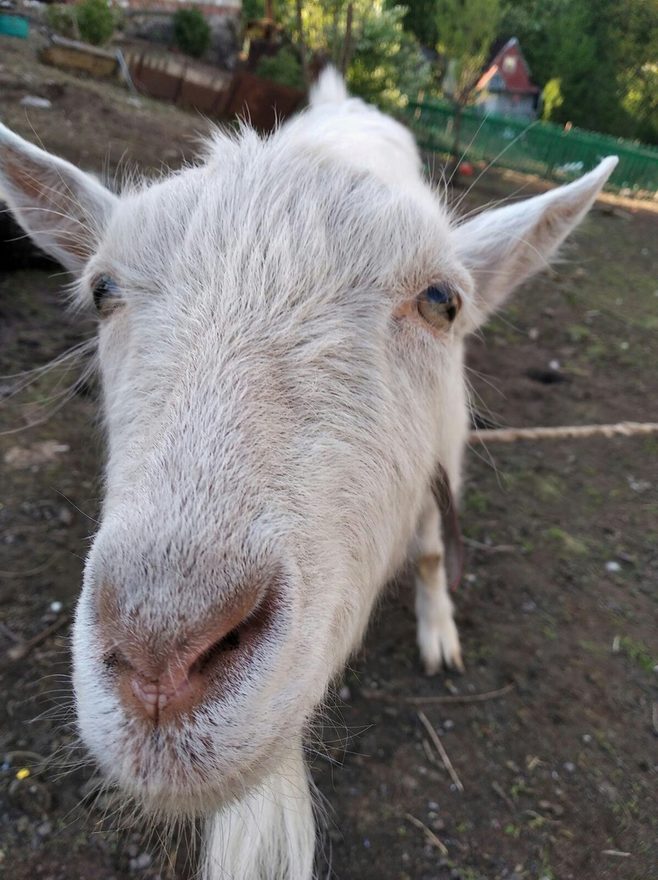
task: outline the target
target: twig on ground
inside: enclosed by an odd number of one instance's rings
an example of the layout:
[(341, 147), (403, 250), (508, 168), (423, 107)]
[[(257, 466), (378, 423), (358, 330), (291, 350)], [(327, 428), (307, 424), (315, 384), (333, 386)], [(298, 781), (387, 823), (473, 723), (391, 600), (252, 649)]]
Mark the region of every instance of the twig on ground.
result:
[(56, 632), (69, 622), (69, 615), (65, 614), (29, 640), (22, 641), (7, 650), (7, 656), (9, 660), (14, 661), (24, 659), (31, 651), (34, 648), (46, 640), (48, 637)]
[(425, 728), (443, 763), (457, 789), (461, 792), (465, 791), (463, 785), (443, 745), (434, 728), (427, 717), (424, 712), (418, 710), (417, 714), (419, 719)]
[(15, 633), (3, 622), (0, 622), (0, 632), (4, 633), (5, 636), (14, 642), (21, 642), (21, 637)]
[(601, 854), (614, 857), (627, 858), (631, 856), (630, 852), (621, 851), (613, 850), (603, 850)]
[(497, 781), (493, 781), (491, 785), (493, 790), (503, 801), (508, 807), (512, 812), (514, 809), (514, 804), (510, 797), (506, 793), (502, 787)]
[(492, 553), (514, 552), (518, 549), (513, 545), (491, 545), (469, 538), (462, 536), (463, 543), (476, 549)]
[(433, 831), (420, 820), (408, 813), (405, 813), (405, 818), (412, 824), (423, 831), (429, 843), (437, 847), (443, 856), (448, 856), (448, 849)]
[(482, 429), (473, 431), (469, 434), (469, 443), (474, 444), (478, 442), (496, 442), (507, 443), (524, 440), (583, 438), (598, 436), (609, 438), (616, 436), (632, 436), (658, 433), (658, 423), (621, 422), (613, 424), (572, 426), (521, 428)]
[(438, 762), (436, 756), (432, 750), (430, 745), (427, 739), (423, 737), (422, 741), (422, 745), (427, 759), (433, 766), (438, 766)]
[(32, 576), (48, 569), (58, 554), (54, 554), (48, 561), (34, 568), (23, 571), (14, 571), (0, 570), (0, 577), (9, 578), (17, 578), (29, 576)]
[(402, 702), (413, 705), (458, 704), (472, 704), (500, 698), (513, 690), (515, 685), (511, 683), (501, 688), (493, 691), (471, 694), (465, 694), (433, 696), (415, 696), (405, 697), (365, 688), (360, 691), (361, 695), (368, 699), (397, 703)]

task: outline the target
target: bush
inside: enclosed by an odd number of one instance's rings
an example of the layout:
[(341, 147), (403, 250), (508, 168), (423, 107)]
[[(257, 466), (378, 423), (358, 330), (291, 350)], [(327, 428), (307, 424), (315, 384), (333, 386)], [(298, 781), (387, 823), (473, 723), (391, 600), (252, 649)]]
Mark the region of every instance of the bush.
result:
[(173, 15), (173, 27), (176, 44), (186, 54), (199, 59), (209, 47), (211, 38), (211, 30), (202, 13), (196, 9), (187, 9), (181, 8)]
[(418, 42), (412, 34), (404, 30), (402, 24), (405, 12), (405, 7), (394, 6), (363, 17), (360, 27), (355, 27), (353, 56), (347, 72), (347, 82), (351, 92), (380, 107), (387, 112), (394, 112), (405, 105), (409, 97), (414, 98), (420, 90), (428, 87), (431, 82), (431, 69), (421, 52)]
[(284, 47), (276, 55), (263, 57), (259, 62), (255, 71), (257, 75), (280, 84), (300, 89), (304, 88), (301, 64), (295, 53), (290, 48)]
[(109, 41), (114, 31), (116, 21), (114, 11), (106, 0), (82, 0), (75, 6), (75, 14), (79, 32), (81, 39), (94, 45), (101, 45)]
[(77, 24), (75, 7), (69, 5), (59, 4), (52, 4), (47, 7), (46, 12), (46, 23), (51, 30), (62, 36), (73, 39), (79, 38), (79, 33)]

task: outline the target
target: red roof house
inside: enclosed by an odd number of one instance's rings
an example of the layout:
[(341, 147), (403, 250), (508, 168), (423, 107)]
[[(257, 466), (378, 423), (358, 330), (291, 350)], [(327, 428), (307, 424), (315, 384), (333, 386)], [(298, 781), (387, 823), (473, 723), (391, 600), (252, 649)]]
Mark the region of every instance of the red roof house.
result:
[(536, 118), (540, 88), (532, 83), (529, 68), (522, 53), (517, 38), (510, 38), (496, 54), (486, 68), (476, 86), (476, 104), (483, 112), (532, 119)]

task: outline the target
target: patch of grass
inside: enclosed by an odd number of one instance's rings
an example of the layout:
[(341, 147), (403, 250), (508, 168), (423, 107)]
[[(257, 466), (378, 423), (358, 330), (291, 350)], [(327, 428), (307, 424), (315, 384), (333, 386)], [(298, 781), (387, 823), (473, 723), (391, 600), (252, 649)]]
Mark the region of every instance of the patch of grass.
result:
[(544, 850), (542, 850), (541, 857), (541, 863), (538, 875), (538, 880), (556, 880), (556, 876), (550, 864), (549, 854)]
[(572, 343), (579, 343), (587, 339), (591, 336), (591, 329), (581, 324), (571, 324), (566, 329), (567, 336)]
[(601, 656), (606, 652), (604, 646), (600, 643), (589, 640), (579, 640), (578, 645), (582, 651), (595, 656)]
[(552, 526), (544, 532), (548, 538), (558, 544), (563, 551), (570, 555), (581, 556), (588, 554), (589, 550), (587, 543), (582, 539), (577, 538), (557, 526)]
[(654, 455), (658, 456), (658, 435), (648, 435), (644, 440), (643, 445), (646, 453), (650, 455)]
[(651, 673), (658, 662), (658, 659), (653, 658), (644, 644), (635, 640), (629, 636), (621, 636), (619, 643), (619, 649), (636, 665), (645, 671)]
[(529, 793), (530, 789), (522, 778), (517, 778), (510, 788), (510, 794), (513, 800), (517, 800), (521, 795)]
[(521, 834), (521, 828), (513, 823), (509, 823), (509, 824), (505, 826), (504, 831), (505, 834), (515, 839), (519, 838)]
[(595, 360), (607, 359), (609, 351), (607, 346), (600, 342), (592, 342), (585, 349), (585, 354), (587, 359), (597, 361)]
[(464, 505), (467, 510), (482, 514), (486, 513), (489, 508), (489, 500), (486, 495), (477, 491), (471, 490), (467, 492), (464, 502)]
[(555, 641), (557, 638), (557, 630), (553, 623), (547, 623), (542, 628), (542, 633), (548, 641)]
[(555, 500), (564, 496), (566, 492), (563, 482), (557, 477), (553, 475), (548, 475), (544, 476), (536, 475), (534, 480), (536, 489), (538, 494), (541, 499), (546, 501)]

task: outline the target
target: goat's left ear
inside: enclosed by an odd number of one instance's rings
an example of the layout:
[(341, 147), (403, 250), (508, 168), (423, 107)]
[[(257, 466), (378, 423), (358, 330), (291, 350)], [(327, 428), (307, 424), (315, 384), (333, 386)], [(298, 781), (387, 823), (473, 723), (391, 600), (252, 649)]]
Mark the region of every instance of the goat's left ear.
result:
[(583, 218), (618, 162), (617, 157), (612, 156), (605, 159), (592, 171), (575, 182), (529, 199), (497, 209), (485, 211), (458, 227), (455, 233), (457, 255), (474, 276), (479, 307), (485, 317), (498, 308), (513, 289), (534, 274), (547, 266), (551, 258), (567, 236)]
[(41, 248), (73, 273), (79, 273), (89, 257), (93, 254), (102, 230), (117, 200), (115, 196), (90, 175), (81, 171), (66, 161), (58, 158), (30, 144), (0, 124), (0, 198), (6, 201), (18, 222)]

